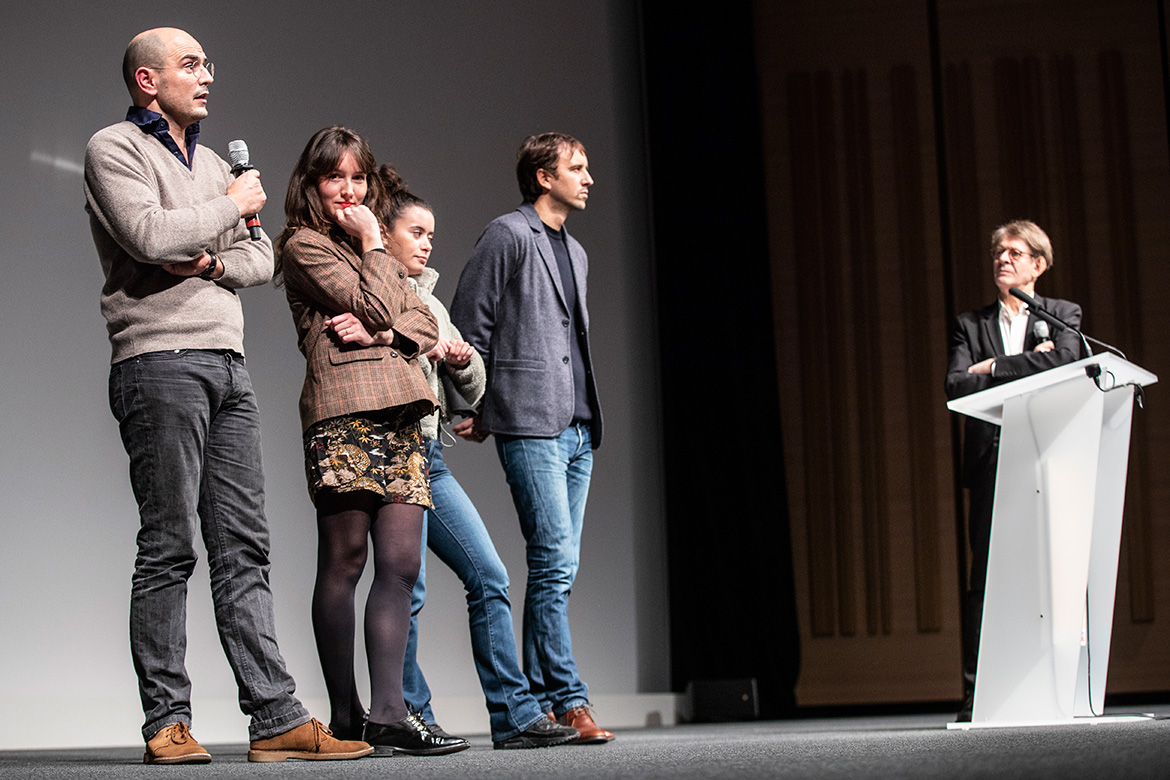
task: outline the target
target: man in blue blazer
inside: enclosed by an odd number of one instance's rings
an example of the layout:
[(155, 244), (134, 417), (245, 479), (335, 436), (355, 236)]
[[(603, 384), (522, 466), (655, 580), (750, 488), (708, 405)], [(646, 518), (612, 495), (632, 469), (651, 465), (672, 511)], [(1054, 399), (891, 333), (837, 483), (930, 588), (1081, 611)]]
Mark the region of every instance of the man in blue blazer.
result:
[(585, 251), (563, 226), (570, 213), (585, 209), (592, 180), (583, 144), (566, 134), (548, 133), (527, 138), (518, 152), (517, 177), (525, 203), (487, 225), (461, 275), (450, 311), (454, 324), (483, 357), (487, 370), (487, 387), (479, 414), (455, 429), (463, 437), (479, 441), (493, 434), (525, 537), (528, 575), (523, 616), (523, 663), (533, 696), (562, 724), (578, 729), (580, 743), (605, 743), (614, 735), (595, 724), (572, 650), (567, 601), (579, 566), (580, 541), (592, 466), (592, 450), (601, 445), (602, 419), (591, 362), (586, 287), (588, 265)]
[[(993, 233), (991, 255), (994, 281), (998, 292), (996, 303), (958, 316), (950, 341), (945, 389), (949, 400), (1074, 361), (1080, 357), (1080, 339), (1068, 328), (1049, 337), (1049, 326), (1009, 292), (1013, 286), (1034, 297), (1041, 307), (1075, 328), (1079, 328), (1082, 314), (1079, 304), (1034, 295), (1034, 283), (1052, 264), (1052, 245), (1046, 233), (1033, 222), (1022, 220), (1003, 225)], [(963, 630), (963, 704), (956, 720), (967, 721), (971, 718), (998, 458), (999, 426), (967, 417), (964, 434), (962, 481), (969, 491), (968, 531), (972, 554)]]

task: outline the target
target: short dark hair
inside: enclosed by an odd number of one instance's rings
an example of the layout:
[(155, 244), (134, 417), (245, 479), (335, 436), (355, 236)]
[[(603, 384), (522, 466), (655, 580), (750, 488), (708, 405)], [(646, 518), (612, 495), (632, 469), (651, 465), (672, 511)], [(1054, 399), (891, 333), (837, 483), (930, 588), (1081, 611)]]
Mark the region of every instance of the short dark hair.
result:
[(585, 153), (583, 144), (571, 136), (561, 133), (550, 132), (531, 136), (525, 139), (518, 152), (516, 171), (519, 187), (525, 202), (533, 203), (544, 193), (537, 176), (537, 172), (542, 169), (555, 175), (562, 152), (578, 150)]
[(317, 186), (321, 178), (336, 170), (345, 154), (349, 153), (362, 172), (367, 175), (367, 192), (364, 203), (377, 203), (381, 197), (380, 183), (376, 171), (376, 161), (366, 140), (353, 130), (340, 126), (330, 126), (314, 134), (304, 149), (291, 175), (285, 201), (286, 224), (276, 243), (276, 274), (280, 272), (280, 255), (285, 241), (300, 228), (309, 228), (328, 235), (334, 226), (333, 220), (326, 215), (317, 192)]

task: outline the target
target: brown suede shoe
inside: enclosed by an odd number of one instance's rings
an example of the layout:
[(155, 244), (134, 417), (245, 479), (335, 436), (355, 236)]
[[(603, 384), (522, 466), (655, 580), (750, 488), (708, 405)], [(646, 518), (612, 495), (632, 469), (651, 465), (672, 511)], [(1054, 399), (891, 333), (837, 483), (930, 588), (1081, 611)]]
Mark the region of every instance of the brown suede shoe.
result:
[(362, 741), (343, 741), (334, 738), (329, 730), (315, 718), (308, 722), (274, 737), (251, 742), (248, 757), (249, 762), (278, 762), (291, 759), (310, 760), (336, 760), (355, 759), (371, 754), (374, 748)]
[(599, 727), (593, 719), (588, 706), (584, 705), (572, 709), (560, 716), (556, 721), (562, 725), (576, 728), (580, 735), (574, 744), (583, 744), (604, 743), (615, 739), (614, 734)]
[(146, 743), (143, 763), (154, 764), (207, 763), (211, 761), (211, 755), (194, 739), (185, 723), (179, 722), (165, 726)]

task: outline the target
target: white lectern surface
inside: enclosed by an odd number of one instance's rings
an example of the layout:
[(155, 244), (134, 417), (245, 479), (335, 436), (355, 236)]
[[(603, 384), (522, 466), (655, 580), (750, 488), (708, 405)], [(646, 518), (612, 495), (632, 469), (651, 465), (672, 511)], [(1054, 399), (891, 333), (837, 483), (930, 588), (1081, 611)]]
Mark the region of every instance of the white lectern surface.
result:
[[(1133, 401), (1133, 384), (1148, 385), (1158, 381), (1155, 375), (1117, 356), (1104, 353), (950, 401), (947, 408), (1002, 426), (972, 723), (950, 724), (955, 728), (1091, 722), (1102, 713), (1110, 643)], [(1085, 370), (1094, 367), (1101, 371), (1096, 382)]]

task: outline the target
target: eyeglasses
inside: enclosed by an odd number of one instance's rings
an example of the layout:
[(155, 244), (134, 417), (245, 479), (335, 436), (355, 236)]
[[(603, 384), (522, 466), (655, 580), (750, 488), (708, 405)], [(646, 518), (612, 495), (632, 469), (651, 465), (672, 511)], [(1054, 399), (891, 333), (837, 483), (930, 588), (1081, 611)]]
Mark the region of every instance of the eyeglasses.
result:
[(215, 64), (209, 61), (205, 62), (190, 61), (178, 67), (168, 66), (145, 66), (155, 70), (177, 70), (184, 71), (189, 75), (193, 77), (197, 75), (200, 70), (205, 70), (210, 77), (214, 79), (215, 71)]
[(1033, 258), (1035, 255), (1023, 252), (1014, 248), (999, 246), (991, 250), (991, 259), (996, 260), (1000, 258), (1004, 252), (1007, 252), (1010, 260), (1014, 263), (1019, 261), (1022, 257)]

